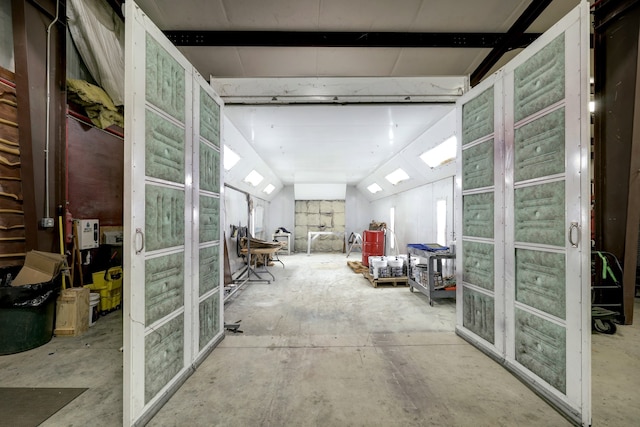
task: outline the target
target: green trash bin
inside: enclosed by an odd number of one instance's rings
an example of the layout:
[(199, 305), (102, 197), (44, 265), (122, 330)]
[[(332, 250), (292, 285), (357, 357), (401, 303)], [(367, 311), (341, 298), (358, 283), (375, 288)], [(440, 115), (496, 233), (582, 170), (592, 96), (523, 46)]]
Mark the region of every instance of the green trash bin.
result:
[(17, 271), (9, 267), (0, 273), (1, 280), (0, 285), (0, 355), (12, 354), (36, 348), (50, 341), (53, 335), (55, 311), (55, 305), (59, 287), (55, 279), (48, 282), (22, 286), (12, 286), (8, 284)]

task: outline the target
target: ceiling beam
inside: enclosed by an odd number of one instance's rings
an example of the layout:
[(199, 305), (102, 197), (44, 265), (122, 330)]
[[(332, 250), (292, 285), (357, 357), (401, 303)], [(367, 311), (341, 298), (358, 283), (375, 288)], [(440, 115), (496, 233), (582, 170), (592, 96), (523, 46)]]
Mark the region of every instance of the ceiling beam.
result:
[(470, 82), (472, 87), (478, 84), (482, 79), (500, 59), (506, 52), (513, 49), (514, 42), (521, 40), (525, 31), (541, 14), (553, 0), (533, 0), (527, 8), (506, 33), (506, 37), (502, 38), (499, 42), (476, 69), (471, 73)]
[(248, 46), (259, 47), (370, 47), (403, 48), (494, 48), (498, 46), (506, 46), (507, 50), (526, 47), (541, 34), (521, 33), (516, 37), (510, 36), (507, 41), (507, 34), (503, 33), (425, 33), (403, 32), (332, 32), (288, 31), (189, 31), (172, 30), (163, 32), (175, 46), (227, 46), (244, 47)]

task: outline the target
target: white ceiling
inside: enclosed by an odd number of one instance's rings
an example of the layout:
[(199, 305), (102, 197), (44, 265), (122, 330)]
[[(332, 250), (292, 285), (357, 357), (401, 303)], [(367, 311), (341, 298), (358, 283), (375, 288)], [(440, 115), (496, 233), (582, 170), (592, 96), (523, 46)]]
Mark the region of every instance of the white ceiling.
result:
[(414, 105), (407, 104), (401, 105), (393, 104), (361, 105), (352, 104), (348, 105), (248, 106), (228, 106), (225, 110), (228, 118), (286, 186), (296, 183), (343, 183), (355, 185), (398, 153), (452, 109), (451, 105), (422, 104)]
[[(284, 185), (299, 183), (342, 183), (356, 185), (392, 159), (402, 159), (398, 154), (450, 110), (451, 105), (415, 104), (399, 105), (227, 105), (225, 110), (229, 120), (238, 131), (229, 143), (239, 145), (237, 135), (242, 135), (250, 148), (237, 148), (244, 152), (254, 151), (259, 159), (245, 159), (264, 169), (261, 173)], [(138, 5), (163, 30), (348, 31), (437, 32), (476, 32), (497, 33), (506, 32), (529, 5), (530, 0), (271, 0), (181, 0), (137, 0)], [(469, 76), (489, 53), (490, 49), (454, 48), (239, 47), (187, 46), (178, 48), (205, 78), (344, 77), (396, 78), (430, 76)], [(543, 32), (578, 4), (580, 0), (554, 0), (526, 32)], [(512, 51), (492, 68), (497, 69), (518, 52)], [(263, 197), (262, 189), (266, 181), (254, 190)]]

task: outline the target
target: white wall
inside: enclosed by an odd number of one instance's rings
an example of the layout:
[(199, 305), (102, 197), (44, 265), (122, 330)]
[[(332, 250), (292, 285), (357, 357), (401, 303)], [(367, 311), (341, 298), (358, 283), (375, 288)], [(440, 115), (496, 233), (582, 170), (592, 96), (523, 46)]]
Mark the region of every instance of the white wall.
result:
[(367, 230), (370, 222), (378, 219), (371, 214), (369, 202), (363, 194), (354, 186), (348, 186), (346, 193), (345, 211), (346, 215), (346, 222), (345, 231), (348, 238), (352, 232), (362, 234), (363, 230)]
[[(295, 210), (294, 187), (290, 185), (285, 187), (271, 200), (269, 207), (269, 220), (266, 225), (266, 230), (269, 239), (278, 227), (283, 227), (292, 233), (294, 232), (295, 218)], [(291, 235), (291, 244), (293, 244), (295, 236)]]
[[(447, 201), (446, 238), (446, 244), (452, 239), (454, 228), (453, 213), (455, 208), (454, 203), (454, 180), (452, 175), (446, 178), (386, 198), (371, 202), (354, 186), (347, 186), (345, 206), (346, 212), (346, 226), (345, 230), (348, 236), (353, 232), (361, 233), (367, 229), (372, 220), (389, 224), (390, 220), (389, 216), (390, 208), (395, 206), (395, 230), (399, 253), (405, 253), (407, 243), (436, 243), (436, 205), (438, 200), (442, 199)], [(270, 239), (270, 234), (277, 228), (282, 226), (290, 231), (294, 232), (295, 200), (293, 186), (287, 186), (265, 207), (268, 219), (265, 223), (266, 238)], [(395, 253), (387, 244), (387, 254)], [(240, 202), (245, 203), (243, 198)]]
[[(436, 200), (443, 199), (447, 201), (447, 242), (451, 240), (454, 229), (453, 213), (455, 208), (454, 203), (454, 181), (452, 176), (444, 179), (379, 200), (370, 203), (369, 210), (376, 220), (386, 222), (389, 226), (390, 218), (390, 208), (395, 206), (395, 233), (398, 246), (398, 253), (406, 253), (406, 244), (411, 243), (436, 243)], [(389, 241), (387, 245), (387, 254), (395, 254), (395, 250), (391, 251)], [(391, 232), (389, 238), (392, 238)]]

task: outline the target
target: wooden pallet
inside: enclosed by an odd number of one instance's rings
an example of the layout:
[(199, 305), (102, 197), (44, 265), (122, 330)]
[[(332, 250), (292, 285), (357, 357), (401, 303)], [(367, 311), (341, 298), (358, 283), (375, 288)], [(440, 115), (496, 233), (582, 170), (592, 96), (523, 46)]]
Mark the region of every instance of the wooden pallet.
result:
[(348, 266), (349, 266), (354, 272), (359, 274), (369, 270), (368, 267), (364, 266), (360, 261), (347, 261)]
[(367, 279), (374, 288), (376, 288), (379, 286), (395, 286), (393, 287), (402, 286), (408, 286), (408, 280), (407, 276), (383, 278), (374, 279), (368, 271), (363, 272), (363, 276)]

